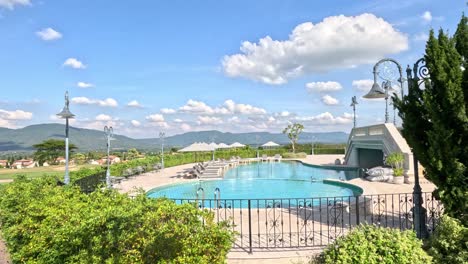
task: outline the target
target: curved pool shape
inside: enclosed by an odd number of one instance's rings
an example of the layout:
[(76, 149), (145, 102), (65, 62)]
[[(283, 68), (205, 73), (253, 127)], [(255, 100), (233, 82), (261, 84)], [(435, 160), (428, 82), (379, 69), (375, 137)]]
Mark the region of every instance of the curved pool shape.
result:
[[(171, 185), (156, 188), (148, 192), (148, 197), (165, 197), (173, 199), (197, 199), (197, 190), (202, 187), (205, 199), (214, 199), (215, 189), (219, 187), (221, 199), (280, 199), (322, 197), (351, 196), (355, 194), (352, 189), (336, 184), (331, 184), (323, 183), (322, 180), (327, 179), (349, 179), (357, 177), (357, 171), (343, 171), (327, 169), (306, 165), (300, 162), (289, 162), (264, 162), (247, 164), (238, 166), (229, 170), (225, 174), (224, 179), (220, 180), (209, 180)], [(198, 198), (202, 198), (201, 191)]]

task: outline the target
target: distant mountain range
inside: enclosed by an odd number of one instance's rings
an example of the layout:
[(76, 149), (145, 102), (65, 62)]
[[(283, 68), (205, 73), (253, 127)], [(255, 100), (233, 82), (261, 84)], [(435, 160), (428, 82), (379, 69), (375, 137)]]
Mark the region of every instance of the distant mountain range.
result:
[[(167, 137), (164, 141), (166, 147), (183, 147), (195, 142), (214, 142), (218, 143), (223, 142), (227, 144), (238, 142), (245, 144), (256, 145), (256, 141), (257, 135), (260, 145), (270, 140), (280, 144), (287, 144), (289, 141), (286, 135), (279, 133), (257, 132), (245, 133), (225, 133), (217, 131), (201, 131), (197, 132), (191, 132)], [(64, 134), (65, 126), (61, 124), (40, 124), (29, 126), (19, 129), (0, 128), (0, 152), (12, 151), (23, 152), (29, 152), (33, 150), (32, 145), (39, 143), (47, 139), (55, 138), (58, 139), (64, 138)], [(103, 131), (80, 128), (70, 127), (70, 142), (78, 146), (80, 151), (104, 150), (106, 146), (105, 136)], [(115, 135), (111, 144), (113, 150), (126, 150), (130, 148), (136, 148), (142, 150), (155, 150), (160, 148), (160, 138), (136, 139), (119, 135)], [(303, 132), (300, 136), (300, 143), (320, 142), (323, 143), (345, 143), (348, 139), (349, 134), (342, 132), (337, 132), (315, 133)]]

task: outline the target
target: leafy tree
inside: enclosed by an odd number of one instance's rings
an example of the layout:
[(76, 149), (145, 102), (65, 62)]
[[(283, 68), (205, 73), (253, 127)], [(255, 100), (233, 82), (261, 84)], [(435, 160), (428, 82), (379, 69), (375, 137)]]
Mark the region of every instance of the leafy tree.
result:
[(127, 155), (127, 159), (130, 160), (137, 158), (139, 155), (139, 153), (137, 149), (136, 148), (132, 148), (128, 150)]
[(460, 39), (466, 40), (466, 17), (463, 16), (457, 31), (457, 35), (452, 39), (440, 30), (437, 39), (432, 30), (426, 46), (425, 60), (430, 76), (430, 81), (426, 80), (424, 89), (420, 89), (416, 80), (413, 80), (412, 87), (402, 101), (393, 97), (403, 122), (403, 129), (402, 133), (418, 159), (425, 169), (425, 177), (434, 183), (437, 187), (436, 193), (443, 203), (447, 214), (461, 220), (466, 226), (467, 220), (468, 193), (467, 189), (468, 183), (468, 119), (467, 112), (468, 96), (466, 96), (468, 76), (462, 69), (462, 55), (467, 53), (467, 43), (459, 43)]
[[(44, 162), (55, 163), (58, 157), (65, 155), (65, 141), (61, 140), (54, 139), (50, 139), (44, 141), (41, 143), (33, 145), (36, 150), (34, 154), (34, 158), (41, 166)], [(74, 152), (72, 151), (78, 148), (73, 144), (69, 144), (69, 148), (70, 152)]]
[(287, 134), (287, 135), (290, 140), (292, 145), (293, 153), (295, 153), (295, 146), (298, 140), (300, 133), (303, 131), (304, 127), (302, 124), (298, 123), (293, 123), (295, 124), (289, 124), (282, 132), (283, 134)]
[(86, 156), (84, 154), (80, 153), (77, 153), (73, 155), (73, 158), (76, 164), (84, 164), (86, 161)]

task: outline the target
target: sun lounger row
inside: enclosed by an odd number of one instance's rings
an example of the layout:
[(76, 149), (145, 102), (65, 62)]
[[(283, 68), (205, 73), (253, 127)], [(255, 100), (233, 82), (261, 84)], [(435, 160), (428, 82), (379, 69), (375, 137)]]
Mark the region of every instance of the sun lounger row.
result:
[(273, 157), (269, 157), (265, 154), (263, 154), (260, 160), (263, 161), (281, 161), (282, 157), (280, 154), (277, 154)]

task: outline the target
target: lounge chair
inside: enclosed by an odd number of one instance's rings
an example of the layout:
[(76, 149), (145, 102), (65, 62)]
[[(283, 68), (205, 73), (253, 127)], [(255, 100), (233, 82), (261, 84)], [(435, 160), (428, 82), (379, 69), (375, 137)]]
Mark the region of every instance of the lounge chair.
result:
[(279, 161), (277, 162), (281, 161), (282, 157), (280, 154), (275, 154), (274, 159), (274, 161)]
[(269, 159), (267, 155), (265, 154), (263, 154), (261, 160), (262, 161), (268, 161)]

